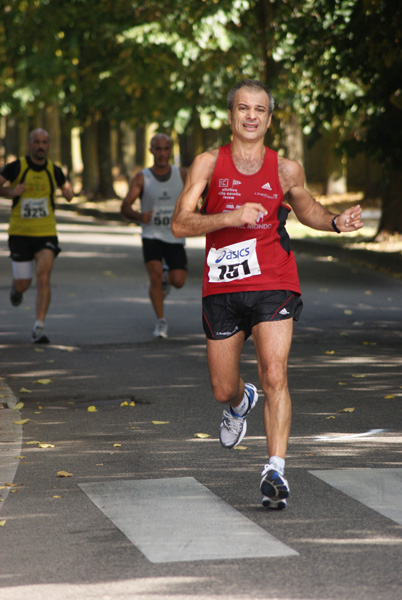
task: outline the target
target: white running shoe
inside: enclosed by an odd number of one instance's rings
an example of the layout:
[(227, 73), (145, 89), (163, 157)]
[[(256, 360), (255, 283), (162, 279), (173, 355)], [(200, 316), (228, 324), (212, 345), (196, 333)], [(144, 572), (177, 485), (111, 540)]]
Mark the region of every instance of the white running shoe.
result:
[(249, 406), (246, 413), (242, 416), (234, 416), (231, 411), (224, 410), (220, 426), (220, 430), (219, 434), (221, 445), (226, 448), (230, 449), (240, 444), (246, 433), (247, 427), (246, 417), (257, 402), (258, 398), (257, 390), (255, 386), (249, 383), (245, 383), (245, 392), (249, 401)]
[[(287, 480), (270, 464), (266, 464), (261, 474), (260, 489), (264, 497), (265, 497), (270, 501), (275, 503), (286, 500), (289, 496), (289, 488)], [(285, 508), (287, 502), (285, 501), (285, 506), (281, 506), (280, 508)]]
[(153, 334), (154, 337), (163, 338), (167, 339), (168, 335), (168, 324), (166, 318), (161, 318), (163, 319), (158, 319)]
[(32, 335), (32, 341), (33, 343), (40, 344), (49, 343), (49, 340), (44, 331), (44, 328), (39, 326), (35, 326), (33, 330)]

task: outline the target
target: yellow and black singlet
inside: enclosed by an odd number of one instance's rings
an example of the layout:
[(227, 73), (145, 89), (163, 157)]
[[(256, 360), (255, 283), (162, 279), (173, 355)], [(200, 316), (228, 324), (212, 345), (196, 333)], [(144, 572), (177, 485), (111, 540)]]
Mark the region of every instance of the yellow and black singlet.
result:
[(26, 189), (20, 196), (13, 198), (13, 203), (8, 231), (9, 235), (34, 236), (53, 236), (57, 235), (54, 211), (55, 207), (55, 195), (57, 186), (61, 187), (65, 183), (66, 179), (60, 167), (47, 160), (45, 165), (35, 165), (27, 155), (5, 166), (1, 175), (10, 182), (11, 188), (25, 181)]

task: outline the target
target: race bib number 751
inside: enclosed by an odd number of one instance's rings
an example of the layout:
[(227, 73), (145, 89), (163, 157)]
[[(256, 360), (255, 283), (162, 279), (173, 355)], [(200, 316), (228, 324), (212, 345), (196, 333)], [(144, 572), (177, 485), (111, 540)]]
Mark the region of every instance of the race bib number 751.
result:
[(230, 282), (261, 274), (256, 251), (256, 244), (257, 240), (255, 239), (248, 240), (217, 249), (212, 247), (208, 253), (207, 262), (209, 268), (208, 277), (210, 282), (215, 283)]

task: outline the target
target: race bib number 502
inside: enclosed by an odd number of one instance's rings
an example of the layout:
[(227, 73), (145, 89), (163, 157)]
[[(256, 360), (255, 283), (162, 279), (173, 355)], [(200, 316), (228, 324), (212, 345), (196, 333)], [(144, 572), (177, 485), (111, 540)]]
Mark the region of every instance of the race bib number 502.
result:
[(256, 245), (257, 239), (253, 239), (241, 242), (218, 249), (212, 247), (208, 253), (207, 262), (209, 269), (208, 276), (210, 282), (215, 283), (230, 282), (261, 274), (256, 251)]

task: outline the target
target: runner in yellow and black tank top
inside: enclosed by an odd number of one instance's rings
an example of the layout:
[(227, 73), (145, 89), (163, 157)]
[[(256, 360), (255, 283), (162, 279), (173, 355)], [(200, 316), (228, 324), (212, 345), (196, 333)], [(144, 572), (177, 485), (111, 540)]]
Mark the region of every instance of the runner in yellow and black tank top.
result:
[(61, 187), (65, 183), (66, 179), (61, 169), (48, 160), (45, 165), (37, 165), (27, 156), (7, 165), (1, 174), (11, 183), (12, 188), (25, 181), (26, 186), (25, 190), (21, 195), (14, 198), (9, 227), (9, 235), (38, 236), (56, 236), (56, 223), (54, 213), (54, 199), (57, 186)]

